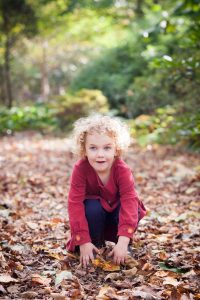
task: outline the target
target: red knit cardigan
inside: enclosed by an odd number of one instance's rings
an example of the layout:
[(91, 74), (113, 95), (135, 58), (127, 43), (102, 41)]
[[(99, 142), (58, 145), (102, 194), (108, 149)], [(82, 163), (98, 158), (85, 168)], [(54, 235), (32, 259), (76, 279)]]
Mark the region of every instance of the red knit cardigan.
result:
[[(84, 199), (99, 199), (103, 208), (110, 213), (120, 204), (120, 208), (118, 230), (118, 236), (125, 236), (132, 238), (137, 227), (138, 221), (144, 217), (146, 213), (146, 210), (143, 204), (139, 199), (134, 187), (134, 179), (131, 171), (127, 164), (122, 159), (116, 158), (113, 163), (108, 181), (105, 186), (102, 182), (98, 175), (90, 164), (86, 158), (78, 161), (74, 166), (70, 181), (70, 188), (68, 198), (68, 210), (71, 233), (71, 237), (67, 244), (67, 249), (70, 251), (74, 251), (76, 245), (80, 245), (91, 241), (87, 220), (85, 216)], [(139, 212), (139, 218), (138, 215), (138, 210)]]

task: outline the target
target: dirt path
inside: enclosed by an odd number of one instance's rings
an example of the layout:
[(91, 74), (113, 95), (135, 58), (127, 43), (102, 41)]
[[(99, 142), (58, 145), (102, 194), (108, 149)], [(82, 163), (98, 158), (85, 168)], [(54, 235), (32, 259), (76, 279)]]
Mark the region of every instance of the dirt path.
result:
[[(117, 299), (121, 300), (142, 299), (169, 299), (174, 300), (200, 299), (199, 284), (200, 237), (199, 222), (200, 160), (198, 155), (177, 152), (169, 147), (155, 147), (149, 146), (144, 150), (135, 145), (131, 148), (126, 160), (133, 169), (138, 193), (150, 212), (141, 223), (132, 247), (135, 260), (131, 260), (119, 270), (113, 273), (102, 270), (103, 265), (97, 268), (92, 266), (86, 270), (81, 269), (77, 258), (66, 254), (65, 247), (66, 240), (69, 235), (66, 208), (68, 182), (73, 162), (73, 158), (69, 151), (70, 147), (68, 139), (50, 138), (33, 133), (0, 138), (0, 299), (55, 299), (59, 300), (74, 299)], [(106, 249), (101, 256), (106, 258)]]

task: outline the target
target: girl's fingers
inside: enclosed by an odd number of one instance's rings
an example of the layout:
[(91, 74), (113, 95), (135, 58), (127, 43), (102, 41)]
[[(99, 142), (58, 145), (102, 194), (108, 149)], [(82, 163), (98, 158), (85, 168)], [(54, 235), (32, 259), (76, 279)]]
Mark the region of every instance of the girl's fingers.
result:
[(109, 257), (113, 256), (113, 249), (108, 255)]
[(95, 252), (99, 254), (99, 249), (98, 248), (94, 246), (94, 248), (92, 248), (96, 251)]
[(82, 260), (82, 263), (83, 267), (87, 267), (87, 266), (89, 263), (89, 256), (83, 256), (81, 262)]
[(92, 261), (94, 260), (94, 256), (93, 253), (91, 253), (89, 259), (90, 257), (91, 262)]
[(124, 257), (114, 257), (114, 259), (113, 259), (115, 264), (120, 265), (120, 263), (124, 263)]
[(113, 260), (116, 265), (117, 263), (117, 257), (114, 256)]
[(84, 267), (86, 268), (89, 262), (88, 258), (86, 257), (84, 260)]
[(117, 258), (116, 261), (117, 265), (120, 265), (120, 258)]

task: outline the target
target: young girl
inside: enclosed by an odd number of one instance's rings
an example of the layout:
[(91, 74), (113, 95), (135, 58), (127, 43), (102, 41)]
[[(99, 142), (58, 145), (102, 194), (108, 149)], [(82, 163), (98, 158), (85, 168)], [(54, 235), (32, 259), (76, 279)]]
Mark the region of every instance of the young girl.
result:
[(68, 208), (71, 233), (71, 238), (67, 245), (68, 251), (75, 251), (79, 246), (81, 263), (85, 268), (94, 257), (94, 252), (99, 253), (98, 248), (104, 246), (106, 240), (117, 243), (109, 255), (113, 257), (114, 262), (117, 264), (123, 263), (127, 254), (128, 245), (138, 225), (139, 220), (144, 217), (146, 211), (142, 203), (139, 199), (134, 188), (134, 180), (130, 169), (127, 165), (121, 158), (122, 153), (127, 149), (130, 143), (130, 137), (127, 127), (119, 120), (106, 116), (97, 115), (85, 118), (82, 118), (75, 122), (74, 136), (76, 151), (80, 159), (76, 163), (73, 169), (70, 182), (70, 188), (68, 198)]

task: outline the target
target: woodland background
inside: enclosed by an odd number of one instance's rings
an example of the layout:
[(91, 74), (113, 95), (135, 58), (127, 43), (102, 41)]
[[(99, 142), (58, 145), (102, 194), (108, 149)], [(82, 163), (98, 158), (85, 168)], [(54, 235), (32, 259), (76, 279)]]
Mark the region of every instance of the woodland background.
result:
[(120, 0), (85, 0), (81, 1), (69, 0), (41, 0), (37, 1), (27, 0), (1, 0), (0, 5), (0, 125), (0, 133), (5, 134), (11, 134), (16, 131), (27, 129), (38, 129), (47, 132), (67, 132), (71, 127), (72, 122), (79, 117), (94, 111), (107, 113), (122, 117), (128, 120), (134, 136), (143, 144), (154, 142), (175, 144), (180, 142), (185, 146), (198, 150), (200, 145), (199, 138), (200, 129), (199, 112), (200, 60), (200, 4), (198, 0), (167, 1), (146, 0), (136, 1)]

